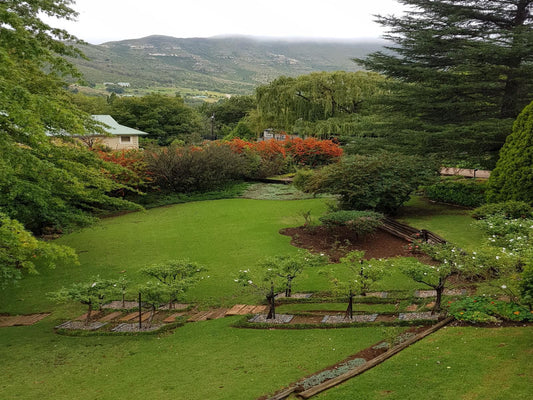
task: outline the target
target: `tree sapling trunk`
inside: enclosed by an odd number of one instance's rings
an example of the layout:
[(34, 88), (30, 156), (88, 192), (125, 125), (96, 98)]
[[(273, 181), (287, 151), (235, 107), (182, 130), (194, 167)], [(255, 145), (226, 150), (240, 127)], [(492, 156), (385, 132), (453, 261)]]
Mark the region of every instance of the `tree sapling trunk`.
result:
[(352, 292), (350, 289), (348, 306), (345, 313), (345, 318), (353, 319), (353, 300), (354, 296), (353, 291)]

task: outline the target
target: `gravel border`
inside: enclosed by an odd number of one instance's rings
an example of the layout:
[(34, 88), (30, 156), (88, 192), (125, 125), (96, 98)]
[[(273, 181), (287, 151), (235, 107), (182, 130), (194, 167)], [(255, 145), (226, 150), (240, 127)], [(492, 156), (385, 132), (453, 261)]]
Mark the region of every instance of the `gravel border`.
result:
[(153, 324), (150, 328), (143, 326), (140, 330), (138, 323), (130, 324), (132, 323), (121, 323), (111, 330), (114, 332), (147, 332), (154, 331), (159, 329), (163, 326), (162, 324), (154, 325)]
[(441, 314), (432, 314), (431, 311), (427, 311), (429, 312), (422, 312), (404, 313), (400, 313), (398, 319), (403, 321), (424, 320), (438, 320), (440, 315)]
[(87, 324), (86, 326), (84, 321), (67, 321), (55, 327), (57, 329), (81, 330), (86, 330), (91, 331), (99, 329), (104, 326), (107, 325), (107, 321), (106, 323), (98, 322), (94, 322)]
[(265, 314), (258, 314), (248, 320), (248, 322), (257, 323), (283, 324), (289, 323), (294, 317), (293, 315), (277, 314), (275, 319), (266, 319), (267, 315)]
[(343, 317), (345, 315), (327, 315), (322, 319), (321, 323), (330, 324), (347, 323), (370, 322), (374, 322), (377, 318), (379, 314), (368, 314), (364, 315), (354, 315), (352, 319)]

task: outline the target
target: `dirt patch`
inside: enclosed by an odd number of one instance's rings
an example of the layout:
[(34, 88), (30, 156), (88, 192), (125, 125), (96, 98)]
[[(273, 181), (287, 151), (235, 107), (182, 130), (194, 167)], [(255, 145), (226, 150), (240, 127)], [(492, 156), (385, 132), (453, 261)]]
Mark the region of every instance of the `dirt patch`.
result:
[(328, 228), (321, 226), (314, 227), (303, 227), (287, 228), (280, 230), (281, 234), (292, 237), (291, 244), (295, 246), (309, 250), (315, 253), (320, 253), (327, 254), (332, 262), (337, 262), (349, 252), (356, 250), (365, 251), (365, 259), (380, 258), (387, 258), (399, 256), (413, 256), (419, 258), (421, 261), (430, 263), (431, 259), (425, 255), (421, 254), (412, 254), (407, 248), (408, 242), (389, 233), (380, 229), (371, 234), (361, 238), (356, 235), (353, 231), (345, 227)]

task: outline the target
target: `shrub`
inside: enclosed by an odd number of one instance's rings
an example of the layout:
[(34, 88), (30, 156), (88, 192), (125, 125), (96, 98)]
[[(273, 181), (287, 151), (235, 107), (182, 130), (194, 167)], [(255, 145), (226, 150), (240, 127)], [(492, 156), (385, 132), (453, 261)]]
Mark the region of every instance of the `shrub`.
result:
[(421, 185), (432, 183), (438, 174), (438, 165), (418, 157), (394, 153), (381, 153), (375, 155), (365, 156), (360, 155), (343, 158), (340, 162), (326, 166), (317, 172), (309, 179), (304, 188), (306, 192), (317, 193), (327, 193), (339, 195), (340, 206), (345, 209), (370, 210), (386, 213), (394, 214), (403, 203), (409, 199), (411, 193)]
[(369, 211), (342, 210), (340, 211), (331, 212), (321, 217), (320, 220), (324, 225), (330, 227), (345, 226), (356, 232), (358, 236), (363, 236), (376, 230), (382, 223), (384, 217), (381, 213)]
[(156, 184), (163, 188), (185, 193), (206, 191), (222, 187), (229, 182), (242, 179), (247, 173), (249, 166), (245, 157), (232, 151), (229, 147), (212, 144), (201, 148), (190, 146), (185, 148), (172, 146), (147, 152), (146, 159), (151, 173)]
[(523, 201), (533, 205), (533, 102), (531, 102), (522, 112), (515, 121), (512, 133), (508, 136), (504, 145), (500, 151), (500, 157), (493, 171), (489, 180), (489, 190), (487, 194), (487, 200), (490, 202), (497, 202), (509, 200)]
[(473, 211), (472, 216), (477, 219), (484, 219), (492, 216), (499, 215), (503, 216), (506, 219), (528, 218), (533, 216), (533, 208), (527, 203), (520, 201), (514, 201), (510, 201), (495, 203), (489, 203), (477, 208)]
[(314, 173), (313, 170), (307, 169), (305, 169), (301, 168), (303, 169), (298, 169), (293, 179), (293, 185), (298, 189), (302, 191), (305, 191), (305, 189)]
[(519, 304), (497, 300), (484, 296), (477, 296), (473, 297), (469, 297), (453, 302), (448, 302), (448, 312), (458, 320), (473, 322), (497, 322), (502, 319), (510, 321), (515, 321), (526, 322), (533, 321), (533, 314), (527, 309)]
[(424, 187), (424, 193), (427, 198), (440, 202), (469, 207), (475, 207), (479, 206), (485, 202), (485, 193), (487, 186), (486, 182), (475, 180), (445, 180), (429, 186)]

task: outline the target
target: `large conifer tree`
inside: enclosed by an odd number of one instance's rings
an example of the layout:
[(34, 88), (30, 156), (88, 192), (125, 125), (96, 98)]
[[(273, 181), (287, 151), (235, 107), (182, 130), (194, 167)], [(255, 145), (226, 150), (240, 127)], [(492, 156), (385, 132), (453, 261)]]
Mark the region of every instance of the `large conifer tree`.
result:
[(385, 38), (393, 43), (386, 51), (376, 52), (363, 59), (354, 60), (367, 68), (394, 78), (399, 86), (391, 100), (393, 109), (415, 121), (409, 128), (419, 132), (433, 132), (436, 141), (445, 147), (442, 141), (456, 134), (453, 140), (470, 139), (472, 148), (482, 145), (479, 141), (488, 140), (492, 142), (488, 147), (496, 151), (510, 131), (511, 123), (521, 110), (533, 97), (533, 0), (397, 0), (409, 7), (404, 16), (378, 16), (378, 22), (389, 29)]

